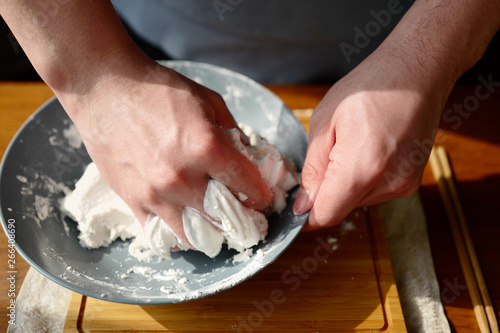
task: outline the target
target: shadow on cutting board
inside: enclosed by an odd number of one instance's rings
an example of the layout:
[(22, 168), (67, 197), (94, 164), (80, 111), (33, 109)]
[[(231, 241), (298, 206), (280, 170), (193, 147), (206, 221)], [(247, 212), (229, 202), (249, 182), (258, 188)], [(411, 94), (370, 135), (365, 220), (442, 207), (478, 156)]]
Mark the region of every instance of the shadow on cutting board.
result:
[(354, 332), (363, 330), (390, 331), (394, 328), (404, 330), (404, 325), (385, 243), (382, 238), (380, 221), (371, 221), (370, 212), (359, 209), (354, 212), (339, 226), (323, 231), (302, 233), (287, 251), (273, 264), (252, 278), (233, 288), (212, 296), (190, 302), (157, 306), (140, 306), (158, 324), (158, 328), (177, 332), (181, 332), (195, 329), (203, 331), (232, 331), (236, 332), (283, 331), (289, 332), (350, 331)]

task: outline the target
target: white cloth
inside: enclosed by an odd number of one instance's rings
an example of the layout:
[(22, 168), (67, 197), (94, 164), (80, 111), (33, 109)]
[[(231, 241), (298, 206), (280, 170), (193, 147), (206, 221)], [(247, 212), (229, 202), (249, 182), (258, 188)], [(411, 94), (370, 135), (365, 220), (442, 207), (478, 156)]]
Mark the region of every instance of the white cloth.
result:
[(435, 273), (426, 226), (425, 215), (418, 193), (410, 196), (390, 201), (379, 205), (380, 213), (389, 250), (397, 287), (408, 332), (420, 332), (424, 333), (433, 332), (446, 333), (451, 331), (440, 298), (440, 292)]
[(7, 333), (56, 332), (62, 332), (64, 327), (67, 310), (71, 296), (71, 291), (59, 285), (45, 277), (34, 269), (30, 267), (17, 297), (16, 306), (16, 316), (15, 325), (9, 325)]

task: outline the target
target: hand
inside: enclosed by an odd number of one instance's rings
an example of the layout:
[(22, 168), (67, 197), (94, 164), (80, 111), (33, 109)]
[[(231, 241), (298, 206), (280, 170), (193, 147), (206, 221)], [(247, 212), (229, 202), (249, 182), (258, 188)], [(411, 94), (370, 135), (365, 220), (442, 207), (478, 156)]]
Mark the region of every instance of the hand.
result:
[(311, 210), (306, 230), (332, 226), (338, 223), (355, 207), (370, 205), (412, 193), (418, 189), (426, 162), (428, 158), (441, 112), (447, 96), (447, 89), (437, 87), (430, 82), (416, 82), (415, 77), (401, 62), (379, 53), (368, 58), (354, 70), (331, 88), (313, 113), (310, 125), (310, 140), (305, 163), (302, 174), (302, 185), (293, 208), (296, 213), (302, 213)]
[[(161, 217), (184, 243), (189, 245), (182, 226), (182, 212), (185, 206), (194, 207), (203, 213), (203, 200), (209, 177), (223, 181), (233, 193), (243, 193), (249, 197), (243, 204), (259, 210), (267, 209), (272, 201), (272, 193), (253, 164), (233, 147), (222, 128), (234, 128), (236, 124), (220, 95), (192, 81), (172, 70), (163, 67), (152, 61), (141, 58), (131, 66), (121, 66), (109, 75), (101, 75), (100, 79), (89, 88), (87, 94), (76, 96), (64, 94), (63, 99), (65, 108), (72, 109), (70, 113), (81, 134), (89, 154), (110, 186), (130, 207), (139, 220), (144, 223), (149, 213), (153, 213)], [(118, 63), (122, 59), (113, 59)]]
[(150, 212), (159, 215), (184, 242), (189, 245), (182, 228), (181, 214), (184, 207), (189, 206), (203, 211), (203, 199), (209, 176), (220, 179), (235, 193), (244, 193), (248, 198), (243, 204), (263, 211), (272, 203), (272, 193), (253, 164), (234, 149), (221, 129), (237, 126), (220, 96), (171, 70), (165, 69), (144, 55), (133, 42), (122, 25), (110, 1), (90, 0), (67, 1), (63, 4), (34, 1), (13, 2), (0, 0), (0, 11), (39, 74), (52, 89), (79, 130), (89, 153), (108, 183), (130, 207), (140, 221), (145, 222)]

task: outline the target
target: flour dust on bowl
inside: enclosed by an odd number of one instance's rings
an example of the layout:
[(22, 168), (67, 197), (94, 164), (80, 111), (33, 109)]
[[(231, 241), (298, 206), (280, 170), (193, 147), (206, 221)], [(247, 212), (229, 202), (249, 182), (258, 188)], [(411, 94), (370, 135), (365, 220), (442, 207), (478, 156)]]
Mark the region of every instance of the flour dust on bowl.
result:
[[(300, 231), (306, 220), (306, 216), (295, 216), (291, 210), (297, 189), (292, 190), (283, 213), (270, 216), (268, 234), (265, 240), (253, 248), (255, 254), (246, 261), (236, 262), (232, 260), (235, 252), (225, 248), (213, 260), (201, 252), (191, 251), (172, 253), (172, 259), (142, 263), (128, 254), (129, 241), (116, 241), (108, 247), (91, 250), (81, 247), (78, 240), (77, 224), (61, 214), (59, 202), (73, 187), (91, 161), (78, 133), (57, 99), (52, 98), (35, 112), (20, 129), (10, 144), (3, 158), (0, 171), (0, 196), (1, 218), (4, 231), (8, 230), (9, 223), (15, 227), (15, 245), (18, 252), (28, 263), (48, 278), (74, 291), (91, 297), (117, 302), (135, 304), (165, 304), (197, 299), (229, 288), (253, 276), (276, 259), (290, 244)], [(180, 61), (169, 61), (161, 64), (173, 69), (221, 94), (238, 123), (248, 124), (269, 142), (277, 146), (281, 153), (293, 161), (300, 171), (303, 164), (307, 145), (307, 136), (302, 126), (279, 98), (257, 83), (239, 74), (210, 65)]]

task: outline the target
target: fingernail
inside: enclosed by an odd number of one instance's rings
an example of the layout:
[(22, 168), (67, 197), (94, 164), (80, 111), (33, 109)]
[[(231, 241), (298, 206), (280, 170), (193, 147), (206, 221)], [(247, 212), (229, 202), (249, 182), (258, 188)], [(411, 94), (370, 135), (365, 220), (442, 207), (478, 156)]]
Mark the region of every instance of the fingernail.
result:
[(299, 215), (305, 213), (308, 209), (308, 208), (310, 201), (309, 195), (309, 191), (301, 187), (298, 191), (293, 208), (294, 214)]

